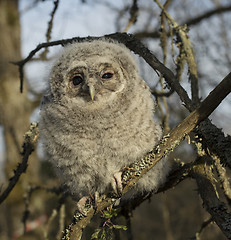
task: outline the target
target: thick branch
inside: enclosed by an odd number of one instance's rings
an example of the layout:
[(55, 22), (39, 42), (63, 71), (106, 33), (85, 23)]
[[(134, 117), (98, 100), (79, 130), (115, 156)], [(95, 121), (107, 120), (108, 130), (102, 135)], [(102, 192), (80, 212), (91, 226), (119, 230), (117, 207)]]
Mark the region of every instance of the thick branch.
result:
[[(196, 110), (195, 110), (187, 117), (175, 128), (170, 132), (168, 136), (163, 138), (158, 148), (153, 151), (140, 161), (139, 163), (146, 164), (150, 165), (141, 170), (141, 175), (139, 178), (157, 163), (159, 160), (167, 155), (169, 151), (172, 151), (180, 142), (188, 134), (201, 122), (207, 118), (217, 107), (221, 102), (231, 91), (231, 72), (223, 80), (207, 97)], [(135, 181), (130, 181), (125, 188), (125, 190), (134, 184), (137, 180)], [(148, 162), (151, 161), (151, 163)]]
[(231, 239), (231, 228), (230, 224), (231, 218), (231, 214), (227, 212), (227, 209), (224, 203), (219, 200), (216, 189), (215, 188), (215, 181), (213, 176), (212, 169), (209, 163), (211, 163), (210, 158), (208, 161), (208, 157), (204, 156), (205, 157), (200, 157), (197, 162), (199, 163), (193, 166), (193, 177), (196, 179), (199, 193), (203, 201), (203, 203), (206, 209), (211, 215), (213, 219), (228, 239)]
[(203, 140), (204, 145), (216, 156), (220, 159), (222, 164), (227, 164), (231, 169), (231, 157), (230, 159), (231, 153), (231, 136), (227, 135), (226, 137), (222, 129), (217, 128), (214, 124), (211, 123), (209, 119), (207, 119), (201, 123), (197, 131), (196, 132)]

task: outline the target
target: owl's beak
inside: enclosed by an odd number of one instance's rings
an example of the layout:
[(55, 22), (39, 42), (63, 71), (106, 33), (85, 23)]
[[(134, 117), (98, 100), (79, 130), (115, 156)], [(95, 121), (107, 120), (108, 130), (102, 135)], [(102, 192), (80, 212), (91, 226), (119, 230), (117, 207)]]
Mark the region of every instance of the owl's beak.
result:
[(95, 90), (94, 86), (90, 85), (89, 87), (89, 91), (92, 101), (94, 100), (95, 94)]

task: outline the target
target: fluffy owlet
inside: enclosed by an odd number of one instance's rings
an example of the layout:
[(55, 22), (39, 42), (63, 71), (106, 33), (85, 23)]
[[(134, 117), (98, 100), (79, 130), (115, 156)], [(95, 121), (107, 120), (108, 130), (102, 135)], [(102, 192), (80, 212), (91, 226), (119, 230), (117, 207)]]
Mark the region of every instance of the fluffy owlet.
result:
[[(153, 121), (154, 103), (148, 87), (139, 75), (136, 64), (129, 50), (123, 45), (111, 40), (96, 40), (71, 44), (65, 48), (51, 70), (50, 77), (50, 86), (41, 109), (40, 132), (45, 148), (56, 171), (61, 180), (67, 185), (73, 197), (77, 200), (89, 194), (104, 193), (113, 181), (114, 175), (130, 164), (141, 158), (157, 144), (162, 134), (160, 126)], [(158, 186), (164, 182), (168, 171), (168, 162), (162, 160), (142, 178), (138, 182), (132, 191), (132, 195), (146, 191), (157, 190)], [(120, 181), (116, 178), (116, 183)]]

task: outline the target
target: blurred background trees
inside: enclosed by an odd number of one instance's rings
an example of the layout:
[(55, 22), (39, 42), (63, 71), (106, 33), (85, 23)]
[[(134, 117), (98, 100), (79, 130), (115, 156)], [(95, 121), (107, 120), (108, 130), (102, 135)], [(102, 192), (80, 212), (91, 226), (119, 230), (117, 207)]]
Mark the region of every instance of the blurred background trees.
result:
[[(127, 1), (93, 0), (78, 1), (50, 0), (33, 0), (29, 1), (21, 0), (0, 0), (0, 103), (0, 119), (1, 139), (0, 143), (1, 193), (3, 192), (21, 159), (23, 136), (29, 128), (29, 122), (38, 120), (38, 114), (39, 104), (42, 93), (46, 87), (47, 73), (59, 47), (45, 48), (36, 54), (32, 61), (26, 64), (24, 70), (26, 78), (23, 87), (23, 93), (20, 93), (20, 81), (17, 67), (10, 63), (17, 61), (25, 57), (41, 42), (49, 42), (54, 40), (91, 35), (101, 36), (113, 32), (126, 32), (131, 33), (149, 47), (157, 58), (176, 74), (178, 80), (190, 95), (189, 71), (184, 52), (181, 47), (181, 43), (172, 24), (155, 1), (151, 0), (131, 0)], [(58, 239), (65, 224), (69, 224), (74, 208), (74, 204), (71, 199), (63, 197), (59, 190), (59, 183), (55, 177), (46, 158), (43, 154), (39, 142), (37, 151), (30, 156), (27, 169), (7, 198), (0, 206), (0, 239)], [(169, 0), (160, 2), (179, 26), (187, 25), (187, 33), (192, 45), (196, 62), (198, 79), (199, 97), (203, 99), (230, 71), (231, 63), (231, 25), (231, 5), (229, 0), (187, 0)], [(194, 180), (187, 178), (173, 189), (154, 195), (133, 211), (130, 219), (120, 218), (116, 221), (125, 224), (131, 224), (131, 229), (121, 233), (120, 239), (165, 239), (169, 240), (194, 239), (226, 239), (223, 234), (204, 209), (197, 191), (198, 186)], [(141, 58), (136, 56), (140, 66), (140, 72), (149, 85), (157, 102), (157, 112), (156, 116), (162, 124), (165, 134), (180, 122), (188, 115), (188, 111), (182, 104), (178, 95), (168, 87), (161, 75), (157, 75), (149, 65)], [(225, 135), (231, 134), (231, 118), (230, 109), (231, 99), (229, 95), (210, 117), (215, 125), (223, 130)], [(172, 161), (177, 159), (185, 163), (194, 161), (196, 157), (195, 146), (184, 141), (169, 157)], [(85, 238), (89, 239), (95, 228), (99, 228), (100, 220), (96, 217), (85, 233)], [(219, 176), (214, 168), (214, 176), (217, 180), (219, 187)], [(231, 170), (226, 165), (227, 175)]]

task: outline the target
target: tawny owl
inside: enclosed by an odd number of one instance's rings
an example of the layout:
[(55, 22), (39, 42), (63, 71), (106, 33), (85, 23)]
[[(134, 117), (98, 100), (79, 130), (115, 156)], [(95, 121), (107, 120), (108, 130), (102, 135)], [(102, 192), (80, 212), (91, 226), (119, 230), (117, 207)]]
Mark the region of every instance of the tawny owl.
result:
[[(162, 134), (160, 126), (153, 121), (154, 103), (148, 87), (139, 75), (136, 64), (129, 50), (123, 44), (103, 39), (71, 44), (65, 47), (52, 69), (50, 76), (50, 86), (41, 108), (40, 133), (43, 140), (44, 146), (59, 177), (68, 187), (73, 197), (77, 200), (87, 195), (96, 193), (103, 194), (113, 181), (114, 176), (124, 167), (134, 162), (142, 157), (156, 145)], [(132, 191), (133, 195), (145, 191), (156, 190), (165, 180), (168, 170), (168, 161), (161, 161), (139, 181)]]

